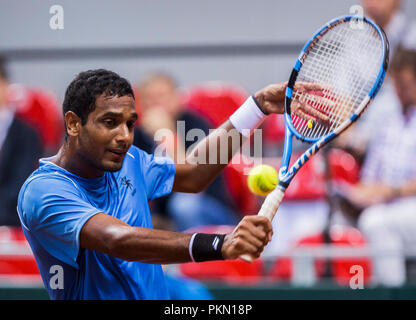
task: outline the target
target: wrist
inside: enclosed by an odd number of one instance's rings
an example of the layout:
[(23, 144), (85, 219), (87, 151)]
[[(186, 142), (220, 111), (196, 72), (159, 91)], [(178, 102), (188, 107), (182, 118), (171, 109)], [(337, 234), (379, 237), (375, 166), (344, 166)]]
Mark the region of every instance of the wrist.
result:
[(262, 110), (260, 106), (261, 102), (258, 101), (254, 96), (250, 96), (230, 117), (229, 119), (232, 124), (242, 135), (247, 137), (251, 135), (254, 130), (259, 127), (266, 117), (266, 114)]
[(223, 234), (212, 234), (196, 233), (192, 235), (189, 245), (189, 252), (192, 262), (199, 262), (215, 260), (224, 260), (222, 253), (222, 249), (224, 241), (225, 235)]
[(268, 115), (268, 113), (264, 111), (263, 107), (265, 99), (264, 96), (263, 92), (261, 90), (257, 92), (252, 96), (254, 101), (259, 109), (261, 110), (263, 114)]

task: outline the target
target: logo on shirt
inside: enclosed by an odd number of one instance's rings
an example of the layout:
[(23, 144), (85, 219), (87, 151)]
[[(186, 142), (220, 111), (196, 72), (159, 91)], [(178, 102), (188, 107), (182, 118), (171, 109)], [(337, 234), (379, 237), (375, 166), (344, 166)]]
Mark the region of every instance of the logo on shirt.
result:
[(126, 186), (128, 188), (126, 189), (131, 189), (131, 191), (133, 187), (129, 179), (126, 178), (128, 177), (123, 177), (122, 180), (122, 185)]
[(122, 185), (123, 186), (124, 186), (129, 190), (133, 191), (132, 196), (133, 195), (136, 193), (136, 189), (134, 187), (134, 191), (133, 189), (133, 185), (130, 180), (130, 179), (126, 178), (128, 177), (123, 177), (121, 181)]

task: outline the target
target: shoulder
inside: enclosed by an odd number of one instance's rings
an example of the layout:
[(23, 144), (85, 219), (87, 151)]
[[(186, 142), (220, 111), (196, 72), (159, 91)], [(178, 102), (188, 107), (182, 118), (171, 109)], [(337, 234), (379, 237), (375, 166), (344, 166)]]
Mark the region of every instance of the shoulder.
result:
[(40, 209), (58, 202), (63, 199), (71, 198), (80, 199), (82, 198), (81, 191), (75, 181), (59, 172), (43, 171), (38, 169), (25, 181), (19, 193), (18, 200), (18, 212), (23, 223), (33, 215), (40, 214)]
[(131, 147), (126, 155), (125, 161), (127, 162), (126, 165), (128, 165), (132, 162), (136, 162), (136, 165), (139, 165), (142, 169), (149, 166), (153, 163), (162, 164), (160, 165), (167, 164), (173, 164), (173, 160), (171, 158), (167, 157), (160, 157), (153, 155), (155, 154), (150, 154), (133, 145)]
[(34, 171), (24, 183), (21, 189), (21, 193), (33, 192), (37, 193), (45, 191), (59, 193), (60, 189), (72, 190), (79, 190), (78, 184), (70, 177), (66, 175), (58, 170), (45, 170), (41, 167)]
[(132, 145), (126, 155), (125, 158), (123, 166), (128, 168), (136, 166), (140, 166), (145, 162), (149, 161), (151, 157), (151, 155), (145, 151), (133, 145)]

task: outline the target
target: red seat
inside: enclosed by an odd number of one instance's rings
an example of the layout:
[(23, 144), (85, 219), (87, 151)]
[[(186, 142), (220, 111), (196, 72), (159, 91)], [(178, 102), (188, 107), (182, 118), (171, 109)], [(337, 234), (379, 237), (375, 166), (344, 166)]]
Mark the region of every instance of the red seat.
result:
[(329, 151), (328, 158), (331, 170), (330, 174), (332, 179), (337, 182), (341, 181), (354, 184), (358, 182), (360, 178), (360, 167), (357, 161), (354, 156), (343, 150), (334, 148)]
[(21, 229), (22, 228), (1, 226), (0, 229), (0, 275), (39, 275), (39, 271), (34, 257)]
[(283, 143), (284, 139), (285, 130), (285, 126), (284, 119), (282, 115), (272, 114), (274, 115), (269, 115), (266, 119), (263, 124), (263, 137), (266, 142), (271, 143)]
[[(352, 276), (351, 271), (351, 266), (358, 265), (363, 268), (364, 283), (369, 283), (371, 276), (371, 261), (369, 257), (353, 257), (351, 258), (333, 258), (329, 260), (332, 271), (332, 274), (336, 282), (342, 285), (348, 285)], [(331, 228), (330, 234), (331, 244), (336, 247), (354, 247), (358, 248), (366, 245), (365, 239), (359, 230), (353, 227), (339, 226)], [(270, 274), (272, 278), (280, 280), (289, 280), (292, 275), (292, 259), (284, 257), (276, 260)], [(297, 242), (294, 247), (314, 247), (324, 245), (324, 238), (322, 233), (309, 236), (302, 239)], [(324, 276), (325, 261), (322, 259), (315, 259), (315, 274), (318, 278)]]
[(184, 103), (191, 109), (202, 115), (212, 123), (216, 127), (223, 123), (236, 109), (242, 105), (249, 95), (242, 89), (234, 85), (220, 82), (210, 82), (208, 83), (203, 83), (190, 88), (184, 93)]
[[(186, 263), (180, 265), (180, 271), (185, 275), (194, 278), (204, 280), (218, 280), (236, 283), (253, 283), (257, 282), (262, 274), (263, 266), (261, 259), (257, 259), (252, 263), (248, 263), (241, 260), (213, 261), (209, 261), (197, 263)], [(209, 226), (205, 227), (195, 228), (186, 232), (219, 233), (229, 233), (235, 228), (232, 226)]]
[(16, 115), (37, 129), (44, 145), (46, 149), (54, 151), (57, 149), (62, 140), (64, 133), (64, 126), (60, 108), (59, 107), (56, 97), (50, 92), (44, 89), (27, 88), (21, 85), (10, 85), (9, 98), (12, 103), (17, 106)]

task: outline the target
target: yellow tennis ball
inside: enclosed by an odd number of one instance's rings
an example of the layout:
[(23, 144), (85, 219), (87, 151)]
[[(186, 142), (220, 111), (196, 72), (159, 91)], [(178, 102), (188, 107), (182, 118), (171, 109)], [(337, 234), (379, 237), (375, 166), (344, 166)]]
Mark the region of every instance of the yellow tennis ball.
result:
[(275, 168), (269, 165), (257, 165), (250, 170), (248, 176), (248, 186), (251, 192), (257, 195), (264, 196), (270, 193), (275, 188), (279, 181), (278, 178), (278, 174)]
[(307, 123), (308, 128), (311, 129), (313, 128), (314, 124), (315, 123), (311, 120), (310, 119)]

